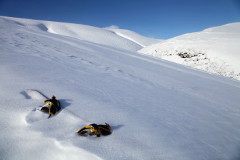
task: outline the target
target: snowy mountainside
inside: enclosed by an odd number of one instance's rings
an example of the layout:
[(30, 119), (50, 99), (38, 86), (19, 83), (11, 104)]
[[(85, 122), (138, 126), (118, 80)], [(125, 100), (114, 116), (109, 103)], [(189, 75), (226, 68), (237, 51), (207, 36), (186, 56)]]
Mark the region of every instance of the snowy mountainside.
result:
[(196, 68), (212, 73), (214, 73), (233, 78), (240, 79), (240, 62), (239, 64), (240, 56), (240, 46), (239, 48), (240, 40), (240, 23), (233, 23), (211, 28), (204, 30), (200, 32), (191, 33), (175, 37), (158, 44), (154, 44), (146, 47), (140, 50), (139, 52), (157, 57)]
[[(159, 42), (159, 40), (145, 37), (131, 31), (127, 30), (119, 36), (117, 31), (113, 31), (106, 28), (101, 28), (85, 25), (68, 23), (64, 23), (47, 21), (40, 21), (25, 19), (24, 19), (8, 17), (4, 20), (12, 20), (19, 24), (23, 24), (27, 27), (29, 28), (40, 29), (40, 30), (52, 33), (66, 36), (95, 43), (128, 50), (133, 51), (139, 50), (140, 49), (144, 46), (155, 43)], [(131, 35), (135, 35), (132, 38)], [(3, 21), (4, 17), (2, 17)], [(142, 45), (140, 45), (141, 42)], [(127, 37), (129, 38), (124, 38)]]
[[(2, 129), (0, 133), (0, 151), (1, 159), (8, 160), (64, 160), (68, 159), (75, 160), (110, 160), (114, 159), (135, 160), (156, 160), (160, 159), (169, 160), (217, 160), (221, 159), (228, 160), (236, 160), (240, 158), (239, 152), (240, 144), (240, 98), (240, 83), (231, 79), (216, 75), (212, 75), (177, 64), (148, 56), (110, 46), (95, 43), (84, 40), (47, 32), (35, 27), (29, 26), (29, 22), (17, 21), (10, 18), (0, 18), (0, 100), (0, 125)], [(108, 136), (97, 137), (93, 136), (85, 137), (78, 136), (75, 131), (91, 123), (103, 124), (107, 121), (112, 127), (113, 133)], [(46, 95), (50, 98), (53, 94), (61, 101), (62, 109), (57, 115), (47, 120), (47, 116), (37, 111), (36, 107), (42, 105)]]

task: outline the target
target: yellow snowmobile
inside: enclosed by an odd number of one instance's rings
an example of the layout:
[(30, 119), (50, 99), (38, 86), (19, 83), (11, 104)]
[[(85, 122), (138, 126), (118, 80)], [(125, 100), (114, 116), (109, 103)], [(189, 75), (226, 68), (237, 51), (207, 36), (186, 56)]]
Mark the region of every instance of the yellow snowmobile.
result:
[(100, 137), (100, 135), (105, 135), (103, 136), (110, 135), (112, 133), (110, 125), (108, 123), (104, 123), (106, 124), (104, 125), (91, 124), (82, 128), (75, 132), (82, 136), (95, 135), (98, 137)]
[(50, 99), (45, 100), (44, 103), (43, 107), (40, 109), (42, 111), (49, 114), (49, 118), (52, 116), (50, 115), (55, 115), (57, 112), (61, 110), (61, 108), (59, 100), (57, 100), (55, 96), (51, 96), (53, 97)]

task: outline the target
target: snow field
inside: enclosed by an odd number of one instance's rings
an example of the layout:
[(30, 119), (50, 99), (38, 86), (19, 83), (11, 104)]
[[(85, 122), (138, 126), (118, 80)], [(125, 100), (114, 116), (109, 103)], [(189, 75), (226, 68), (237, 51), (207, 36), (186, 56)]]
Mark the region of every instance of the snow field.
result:
[[(0, 106), (0, 126), (5, 129), (0, 134), (0, 151), (3, 159), (37, 159), (94, 159), (140, 159), (195, 160), (239, 159), (240, 122), (239, 124), (240, 115), (239, 104), (240, 86), (239, 82), (221, 76), (211, 75), (173, 63), (138, 54), (126, 50), (82, 40), (72, 37), (49, 33), (45, 30), (28, 26), (30, 22), (1, 18), (0, 42), (0, 86), (1, 90), (0, 95), (1, 99)], [(93, 123), (103, 124), (106, 122), (112, 126), (113, 132), (110, 136), (94, 137), (80, 137), (74, 132), (83, 126)], [(55, 95), (62, 105), (61, 112), (49, 119), (40, 116), (36, 108), (43, 103), (44, 95), (48, 97)]]

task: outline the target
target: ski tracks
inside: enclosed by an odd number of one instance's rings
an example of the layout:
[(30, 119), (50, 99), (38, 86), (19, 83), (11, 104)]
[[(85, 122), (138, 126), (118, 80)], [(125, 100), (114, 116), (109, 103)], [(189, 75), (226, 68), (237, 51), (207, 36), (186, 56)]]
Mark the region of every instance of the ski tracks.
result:
[(108, 74), (114, 77), (122, 79), (135, 83), (139, 83), (144, 84), (148, 87), (152, 87), (152, 84), (148, 81), (144, 79), (143, 79), (139, 76), (134, 74), (133, 71), (127, 70), (123, 68), (117, 67), (117, 64), (111, 64), (107, 62), (97, 62), (95, 61), (99, 59), (97, 58), (90, 60), (90, 58), (85, 58), (79, 57), (76, 55), (72, 55), (68, 57), (71, 58), (72, 63), (73, 63), (78, 66), (75, 68), (79, 70), (80, 66), (85, 66), (92, 71), (96, 70), (101, 72), (104, 74)]

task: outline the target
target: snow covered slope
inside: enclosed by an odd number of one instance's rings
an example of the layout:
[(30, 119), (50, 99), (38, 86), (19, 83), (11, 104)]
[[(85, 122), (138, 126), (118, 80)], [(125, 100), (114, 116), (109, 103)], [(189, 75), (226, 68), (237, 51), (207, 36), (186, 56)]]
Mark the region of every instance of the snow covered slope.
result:
[(101, 28), (84, 25), (78, 24), (62, 23), (58, 22), (40, 21), (24, 19), (6, 17), (6, 19), (15, 21), (16, 23), (21, 24), (29, 28), (36, 29), (52, 33), (66, 36), (95, 43), (128, 50), (132, 51), (136, 51), (147, 45), (159, 42), (161, 40), (151, 38), (147, 38), (131, 31), (125, 30), (125, 33), (121, 32), (123, 34), (119, 35), (118, 31), (114, 31), (110, 29), (105, 28)]
[(207, 29), (201, 32), (192, 33), (179, 36), (168, 40), (161, 43), (152, 45), (145, 48), (139, 51), (139, 52), (143, 53), (182, 64), (196, 68), (204, 70), (208, 72), (215, 73), (225, 76), (235, 78), (240, 80), (240, 62), (239, 64), (240, 56), (240, 23), (232, 23), (221, 26)]
[[(64, 159), (79, 160), (111, 160), (115, 159), (134, 160), (156, 160), (160, 159), (169, 160), (236, 160), (240, 158), (239, 150), (240, 146), (240, 110), (239, 105), (240, 83), (221, 76), (211, 75), (185, 67), (181, 65), (119, 49), (66, 36), (50, 33), (38, 28), (29, 26), (29, 22), (14, 20), (10, 18), (0, 18), (0, 105), (0, 151), (1, 159), (8, 160), (60, 160)], [(111, 135), (103, 137), (81, 137), (75, 134), (76, 130), (91, 123), (102, 124), (107, 122), (112, 126), (113, 131)], [(60, 113), (49, 119), (35, 109), (43, 103), (44, 98), (43, 94), (49, 97), (54, 95), (61, 101), (62, 109)]]

